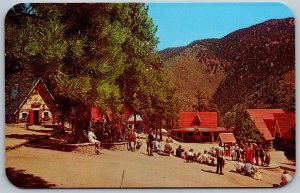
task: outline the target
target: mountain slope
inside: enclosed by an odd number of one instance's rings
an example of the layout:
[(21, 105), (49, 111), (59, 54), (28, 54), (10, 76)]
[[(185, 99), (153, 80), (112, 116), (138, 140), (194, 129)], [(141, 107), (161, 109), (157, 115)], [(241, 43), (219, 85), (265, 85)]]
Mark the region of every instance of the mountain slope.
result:
[(295, 27), (293, 18), (271, 20), (250, 27), (238, 30), (220, 39), (196, 40), (188, 46), (161, 52), (162, 57), (164, 58), (169, 66), (169, 72), (176, 87), (178, 95), (183, 102), (182, 110), (191, 110), (191, 105), (195, 103), (195, 91), (201, 90), (214, 100), (220, 111), (224, 113), (241, 107), (248, 108), (282, 108), (287, 111), (295, 111)]
[(215, 71), (208, 66), (205, 62), (199, 62), (198, 55), (199, 49), (203, 52), (207, 52), (207, 49), (201, 45), (196, 45), (185, 48), (178, 53), (171, 57), (167, 59), (168, 71), (175, 88), (177, 89), (176, 95), (180, 100), (182, 105), (181, 110), (190, 111), (192, 110), (192, 105), (197, 102), (195, 96), (198, 90), (204, 91), (209, 98), (211, 98), (215, 92), (219, 84), (224, 78), (224, 73), (221, 71)]

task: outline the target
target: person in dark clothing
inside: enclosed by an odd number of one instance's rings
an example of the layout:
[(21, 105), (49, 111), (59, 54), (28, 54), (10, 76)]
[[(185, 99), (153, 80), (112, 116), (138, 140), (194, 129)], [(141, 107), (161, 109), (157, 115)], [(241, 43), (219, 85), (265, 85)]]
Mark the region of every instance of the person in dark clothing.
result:
[(148, 138), (149, 148), (150, 146), (150, 151), (148, 153), (149, 156), (153, 156), (153, 142), (155, 139), (152, 131), (151, 129), (147, 137)]
[(259, 159), (260, 147), (255, 147), (254, 152), (254, 154), (256, 165), (259, 165)]
[[(220, 143), (218, 148), (216, 148), (217, 164), (217, 169), (216, 173), (218, 174), (218, 172), (221, 176), (222, 174), (223, 176), (222, 169), (224, 165), (224, 157), (223, 159), (224, 153), (224, 148), (223, 148), (221, 143)], [(220, 174), (219, 172), (220, 170)]]
[(179, 146), (176, 150), (176, 157), (181, 157), (182, 149), (181, 145), (179, 145)]
[(264, 159), (265, 153), (263, 148), (261, 144), (259, 147), (260, 147), (259, 151), (259, 155), (262, 167), (264, 164)]

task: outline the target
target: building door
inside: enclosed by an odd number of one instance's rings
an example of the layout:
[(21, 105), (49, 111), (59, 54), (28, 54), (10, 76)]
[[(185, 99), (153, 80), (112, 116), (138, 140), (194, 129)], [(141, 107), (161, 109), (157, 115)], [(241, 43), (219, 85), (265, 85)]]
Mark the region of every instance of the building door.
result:
[(278, 134), (276, 134), (275, 137), (274, 144), (273, 144), (275, 149), (278, 150), (282, 150), (282, 147), (281, 140)]
[(32, 125), (34, 124), (34, 112), (31, 108), (29, 111), (29, 124)]
[(34, 119), (33, 117), (34, 121), (34, 125), (39, 125), (39, 111), (37, 110), (35, 110), (33, 114)]

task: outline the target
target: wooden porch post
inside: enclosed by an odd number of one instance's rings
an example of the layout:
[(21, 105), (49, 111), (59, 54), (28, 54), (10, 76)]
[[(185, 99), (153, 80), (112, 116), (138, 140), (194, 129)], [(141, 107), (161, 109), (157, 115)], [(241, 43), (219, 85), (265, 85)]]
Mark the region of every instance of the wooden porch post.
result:
[(214, 143), (214, 132), (211, 132), (211, 135), (212, 143)]

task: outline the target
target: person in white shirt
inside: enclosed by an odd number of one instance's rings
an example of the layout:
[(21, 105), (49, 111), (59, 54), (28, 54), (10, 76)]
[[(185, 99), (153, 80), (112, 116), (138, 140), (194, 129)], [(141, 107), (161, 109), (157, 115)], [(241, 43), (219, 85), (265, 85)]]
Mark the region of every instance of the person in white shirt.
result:
[(156, 152), (161, 152), (162, 150), (161, 151), (161, 146), (159, 140), (160, 139), (158, 139), (154, 141), (153, 144), (153, 149), (154, 147), (153, 151)]
[(292, 180), (292, 176), (286, 171), (284, 171), (281, 177), (281, 181), (280, 185), (282, 185), (282, 186), (287, 184)]
[(204, 154), (202, 154), (201, 159), (201, 163), (206, 164), (208, 164), (209, 156), (207, 150), (206, 151), (205, 149)]
[(187, 151), (187, 156), (186, 161), (189, 162), (194, 162), (195, 160), (196, 155), (195, 154), (193, 151), (193, 149), (190, 149), (188, 153)]
[(95, 150), (96, 154), (99, 154), (100, 152), (100, 141), (98, 141), (96, 136), (95, 135), (93, 131), (94, 131), (94, 127), (91, 127), (90, 130), (87, 135), (88, 139), (91, 143), (95, 144)]
[(242, 173), (244, 170), (245, 164), (239, 161), (238, 161), (234, 163), (235, 169), (236, 167), (236, 172), (238, 173)]

